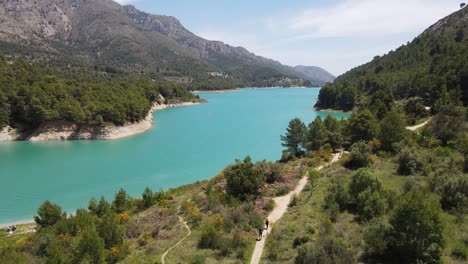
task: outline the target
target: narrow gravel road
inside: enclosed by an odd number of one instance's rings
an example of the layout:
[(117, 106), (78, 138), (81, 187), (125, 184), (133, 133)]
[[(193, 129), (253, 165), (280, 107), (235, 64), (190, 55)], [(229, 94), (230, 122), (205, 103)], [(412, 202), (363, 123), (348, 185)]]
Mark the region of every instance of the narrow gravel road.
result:
[[(279, 220), (286, 212), (291, 199), (295, 195), (299, 195), (306, 185), (308, 179), (305, 175), (299, 182), (295, 189), (285, 196), (274, 198), (275, 206), (273, 210), (268, 216), (270, 224), (268, 229), (264, 234), (263, 239), (257, 242), (255, 246), (254, 252), (251, 259), (251, 264), (259, 264), (263, 251), (266, 239), (271, 231), (271, 225)], [(335, 154), (332, 160), (328, 165), (330, 165), (338, 161), (342, 154)], [(325, 166), (323, 165), (319, 167), (318, 166), (317, 170), (322, 170)]]

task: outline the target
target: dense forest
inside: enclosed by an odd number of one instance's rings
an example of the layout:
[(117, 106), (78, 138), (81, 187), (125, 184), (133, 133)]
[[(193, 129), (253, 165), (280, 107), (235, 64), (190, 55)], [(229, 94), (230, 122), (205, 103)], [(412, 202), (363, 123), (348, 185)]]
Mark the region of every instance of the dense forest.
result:
[(464, 105), (468, 105), (468, 22), (467, 18), (468, 9), (464, 8), (438, 22), (408, 44), (388, 53), (382, 57), (377, 56), (370, 62), (354, 69), (338, 77), (334, 83), (328, 84), (321, 90), (316, 107), (322, 109), (331, 108), (345, 110), (350, 110), (357, 106), (362, 107), (367, 105), (371, 96), (376, 92), (382, 90), (391, 95), (397, 100), (409, 98), (420, 98), (424, 105), (431, 106), (440, 98), (443, 89), (461, 97)]
[(145, 118), (154, 102), (165, 103), (161, 101), (160, 94), (164, 97), (166, 101), (175, 100), (185, 101), (198, 99), (184, 88), (165, 81), (153, 81), (134, 75), (127, 75), (115, 71), (111, 68), (97, 69), (92, 71), (81, 68), (58, 68), (45, 65), (34, 65), (21, 59), (10, 64), (0, 56), (0, 128), (9, 125), (14, 128), (27, 129), (34, 128), (47, 121), (68, 121), (86, 124), (93, 124), (100, 125), (108, 123), (122, 125), (128, 122), (134, 122)]

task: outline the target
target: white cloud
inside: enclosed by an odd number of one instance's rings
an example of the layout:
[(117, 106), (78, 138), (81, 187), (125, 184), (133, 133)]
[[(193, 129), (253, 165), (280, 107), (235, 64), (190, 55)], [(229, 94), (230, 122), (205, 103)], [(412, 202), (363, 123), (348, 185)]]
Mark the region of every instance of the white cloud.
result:
[(431, 0), (340, 0), (328, 5), (313, 8), (305, 7), (301, 9), (291, 10), (265, 17), (245, 18), (241, 21), (236, 21), (231, 24), (215, 25), (208, 25), (199, 29), (194, 32), (205, 38), (213, 40), (219, 40), (235, 46), (242, 46), (259, 55), (278, 60), (285, 64), (294, 65), (300, 64), (321, 66), (335, 74), (339, 74), (369, 61), (376, 55), (381, 55), (411, 40), (429, 26), (458, 9), (460, 1)]
[(378, 36), (419, 31), (427, 27), (439, 19), (449, 14), (458, 8), (457, 3), (450, 3), (449, 1), (427, 0), (344, 0), (336, 5), (319, 8), (314, 8), (306, 9), (295, 14), (289, 14), (289, 17), (283, 20), (274, 26), (289, 30), (294, 33), (293, 39), (337, 37)]

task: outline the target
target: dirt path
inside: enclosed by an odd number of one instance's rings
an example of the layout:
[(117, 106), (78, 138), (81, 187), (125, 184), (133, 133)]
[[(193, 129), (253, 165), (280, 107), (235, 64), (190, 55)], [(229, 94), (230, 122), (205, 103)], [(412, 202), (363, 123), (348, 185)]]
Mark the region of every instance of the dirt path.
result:
[[(271, 225), (279, 220), (286, 212), (291, 199), (295, 195), (299, 195), (300, 193), (305, 187), (307, 183), (308, 177), (304, 176), (299, 182), (295, 189), (285, 196), (279, 197), (273, 199), (275, 203), (275, 207), (272, 212), (268, 216), (270, 224), (269, 228), (264, 233), (263, 239), (257, 242), (255, 246), (254, 252), (251, 259), (250, 264), (258, 264), (261, 258), (263, 251), (266, 239), (269, 234), (271, 230)], [(332, 161), (327, 165), (330, 165), (339, 160), (342, 154), (334, 154)], [(322, 165), (317, 168), (317, 170), (323, 169), (326, 165)]]
[(413, 126), (406, 127), (407, 130), (414, 131), (418, 130), (418, 129), (423, 127), (428, 124), (431, 120), (433, 118), (429, 118), (429, 119), (421, 124)]
[(189, 226), (188, 226), (186, 222), (184, 222), (182, 217), (181, 216), (177, 216), (179, 217), (179, 220), (184, 226), (187, 230), (188, 232), (186, 236), (185, 236), (179, 241), (165, 252), (163, 254), (161, 257), (161, 263), (164, 264), (165, 264), (165, 258), (168, 254), (171, 251), (183, 242), (187, 237), (191, 235), (191, 230)]

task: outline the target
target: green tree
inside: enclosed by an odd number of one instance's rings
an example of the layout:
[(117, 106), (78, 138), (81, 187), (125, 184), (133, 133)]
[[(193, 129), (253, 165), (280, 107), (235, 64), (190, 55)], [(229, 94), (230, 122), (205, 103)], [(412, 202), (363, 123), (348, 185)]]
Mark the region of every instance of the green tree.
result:
[(464, 108), (451, 104), (441, 106), (439, 113), (436, 115), (432, 121), (432, 125), (435, 137), (439, 139), (443, 145), (447, 145), (450, 141), (456, 139), (463, 131), (463, 123), (466, 114)]
[(148, 208), (154, 205), (155, 203), (155, 196), (152, 190), (148, 187), (146, 187), (142, 195), (143, 203), (145, 208)]
[(383, 149), (387, 151), (393, 151), (393, 144), (400, 142), (404, 139), (405, 133), (406, 131), (404, 123), (400, 116), (397, 112), (391, 111), (384, 117), (380, 123), (380, 127), (378, 139), (380, 140)]
[(327, 137), (328, 133), (326, 128), (320, 117), (317, 117), (313, 122), (309, 124), (308, 130), (306, 138), (306, 143), (304, 144), (307, 149), (307, 150), (314, 151), (318, 150), (326, 144), (328, 139)]
[(388, 238), (390, 227), (382, 222), (380, 219), (373, 219), (366, 228), (363, 239), (365, 244), (365, 254), (370, 257), (375, 258), (383, 258), (387, 252), (389, 243)]
[(36, 223), (41, 227), (48, 227), (53, 226), (60, 220), (65, 217), (64, 213), (62, 213), (61, 207), (55, 204), (53, 204), (49, 201), (47, 199), (39, 208), (37, 212), (38, 214), (39, 215), (34, 217)]
[(329, 115), (324, 119), (324, 124), (327, 130), (328, 135), (327, 136), (328, 142), (334, 151), (335, 151), (343, 146), (344, 140), (341, 129), (341, 125), (339, 121), (335, 118), (330, 115)]
[(257, 195), (260, 188), (265, 182), (265, 179), (260, 170), (256, 168), (254, 164), (252, 163), (251, 159), (248, 155), (243, 161), (236, 160), (236, 164), (229, 166), (225, 171), (225, 175), (227, 183), (227, 193), (231, 195), (239, 198), (245, 200), (254, 195)]
[(356, 206), (356, 211), (359, 216), (361, 220), (369, 220), (376, 217), (379, 217), (384, 214), (387, 208), (387, 202), (383, 195), (383, 189), (381, 181), (378, 178), (371, 174), (369, 170), (364, 168), (361, 168), (355, 172), (352, 176), (351, 181), (349, 188), (349, 195), (352, 201)]
[(97, 229), (99, 236), (103, 239), (105, 248), (109, 249), (113, 247), (120, 246), (123, 244), (125, 236), (125, 228), (120, 224), (118, 220), (114, 214), (106, 214), (98, 224)]
[(130, 203), (129, 198), (126, 192), (122, 187), (116, 194), (113, 202), (112, 203), (112, 209), (117, 213), (122, 213), (129, 209)]
[(365, 110), (358, 112), (353, 113), (349, 119), (347, 123), (346, 129), (347, 133), (350, 138), (351, 142), (357, 142), (361, 140), (368, 141), (372, 140), (377, 134), (377, 125), (378, 123), (375, 117), (369, 110), (365, 109)]
[(297, 156), (301, 154), (303, 148), (303, 144), (307, 130), (305, 124), (298, 118), (293, 118), (289, 123), (286, 134), (281, 136), (281, 140), (283, 141), (282, 146), (287, 148), (287, 149), (292, 155)]
[(445, 245), (444, 240), (444, 223), (442, 217), (442, 212), (439, 201), (431, 195), (417, 191), (411, 191), (402, 197), (397, 204), (389, 220), (392, 227), (389, 238), (390, 244), (388, 254), (405, 263), (440, 263), (442, 253)]
[(397, 156), (397, 161), (398, 167), (397, 172), (401, 175), (416, 175), (417, 173), (422, 171), (424, 162), (423, 159), (422, 154), (415, 148), (408, 147), (404, 147), (399, 153)]
[(76, 250), (76, 254), (74, 260), (75, 263), (87, 263), (98, 264), (105, 263), (105, 256), (104, 243), (102, 239), (98, 235), (94, 229), (90, 229), (83, 233), (83, 235), (79, 242)]
[(357, 168), (366, 167), (370, 165), (371, 160), (370, 155), (371, 157), (371, 147), (363, 141), (359, 141), (351, 146), (351, 150), (350, 157), (346, 165), (349, 167), (353, 168)]
[(102, 217), (103, 216), (111, 211), (111, 206), (107, 200), (102, 196), (101, 197), (98, 203), (95, 198), (92, 198), (89, 203), (88, 208), (91, 213), (98, 216), (98, 217)]

